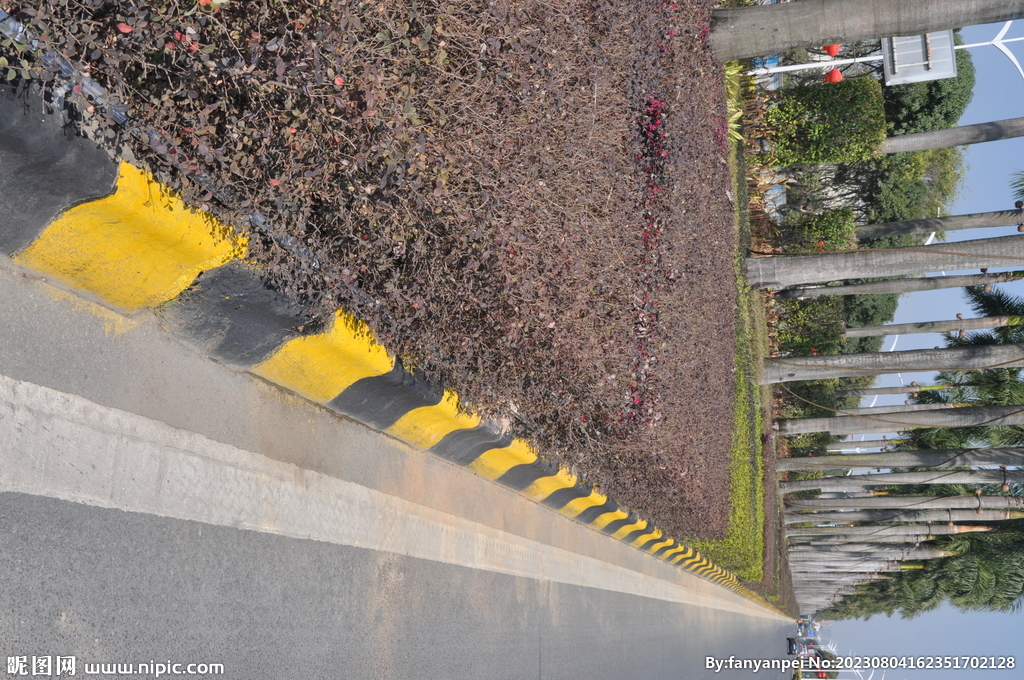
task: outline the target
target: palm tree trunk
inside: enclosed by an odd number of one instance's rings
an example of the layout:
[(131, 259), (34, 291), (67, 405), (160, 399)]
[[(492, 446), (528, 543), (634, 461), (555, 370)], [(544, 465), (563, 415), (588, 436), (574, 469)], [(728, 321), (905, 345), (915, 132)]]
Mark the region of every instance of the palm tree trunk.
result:
[(820, 584), (821, 586), (840, 585), (846, 585), (854, 583), (863, 583), (872, 580), (882, 580), (885, 576), (860, 573), (852, 573), (848, 575), (831, 575), (827, 578), (819, 575), (810, 574), (806, 575), (801, 575), (799, 582), (801, 588), (809, 588)]
[(921, 467), (938, 468), (992, 466), (1000, 465), (1009, 467), (1024, 466), (1024, 447), (1001, 447), (997, 448), (920, 450), (862, 454), (847, 454), (792, 458), (781, 458), (776, 461), (777, 471), (872, 469), (899, 468), (917, 468)]
[(922, 391), (946, 389), (951, 385), (941, 385), (925, 386), (912, 384), (892, 387), (885, 387), (856, 389), (836, 390), (833, 394), (837, 397), (866, 396), (889, 394), (911, 394)]
[(968, 427), (1014, 425), (1024, 424), (1024, 405), (1007, 406), (979, 406), (918, 411), (911, 414), (884, 411), (882, 406), (878, 415), (839, 416), (820, 418), (784, 419), (775, 421), (774, 426), (778, 434), (787, 435), (817, 432), (828, 432), (834, 435), (866, 433), (897, 430), (902, 431), (923, 427)]
[(930, 322), (920, 322), (847, 328), (844, 333), (844, 337), (848, 338), (903, 334), (928, 333), (938, 333), (997, 328), (1024, 324), (1024, 317), (1016, 316), (992, 316), (968, 319), (958, 319)]
[(786, 529), (787, 536), (796, 538), (826, 536), (856, 536), (863, 540), (877, 541), (884, 537), (904, 537), (915, 535), (933, 536), (977, 532), (989, 532), (993, 528), (982, 525), (956, 525), (950, 526), (946, 524), (906, 524), (904, 525), (844, 527), (797, 527)]
[(916, 133), (887, 138), (882, 145), (882, 152), (887, 154), (919, 151), (995, 141), (1024, 136), (1024, 117), (990, 122)]
[(1024, 210), (1007, 210), (989, 212), (901, 221), (867, 225), (856, 228), (858, 240), (881, 237), (920, 234), (978, 228), (999, 227), (1014, 225), (1024, 222)]
[(824, 296), (867, 294), (899, 294), (948, 288), (953, 288), (1000, 283), (1024, 278), (1024, 271), (1017, 270), (1009, 272), (929, 277), (891, 279), (854, 284), (792, 288), (780, 291), (774, 295), (778, 299), (805, 299)]
[(883, 438), (881, 439), (868, 439), (857, 441), (846, 441), (830, 443), (827, 447), (827, 451), (849, 450), (892, 446), (900, 443), (904, 440)]
[(783, 481), (779, 483), (779, 493), (788, 493), (819, 489), (823, 491), (851, 491), (871, 486), (885, 485), (976, 484), (1024, 484), (1024, 471), (981, 470), (959, 471), (945, 470), (947, 471), (933, 471), (835, 476), (814, 480)]
[(1009, 510), (1024, 509), (1024, 498), (1011, 496), (986, 496), (970, 495), (968, 496), (881, 496), (853, 499), (794, 499), (785, 501), (786, 511), (807, 510), (851, 510), (896, 509), (927, 510), (932, 509), (992, 509)]
[(745, 272), (748, 285), (757, 288), (776, 288), (851, 279), (921, 274), (928, 272), (1006, 266), (1024, 261), (1024, 236), (1006, 236), (994, 238), (887, 249), (868, 249), (805, 255), (759, 257), (745, 259)]
[(908, 36), (971, 25), (1006, 21), (1024, 16), (1024, 3), (1020, 0), (976, 0), (961, 3), (906, 0), (896, 3), (881, 3), (870, 0), (817, 0), (813, 2), (798, 2), (750, 7), (720, 8), (713, 10), (710, 42), (715, 59), (721, 62), (786, 51), (797, 48), (870, 40), (886, 36)]
[(786, 512), (784, 516), (784, 524), (813, 523), (835, 523), (864, 522), (868, 523), (891, 522), (932, 522), (1001, 521), (1024, 518), (1024, 512), (1004, 510), (969, 510), (947, 509), (923, 510), (897, 509), (886, 509), (882, 510), (864, 510), (849, 512), (821, 512), (805, 514)]
[(827, 554), (807, 556), (789, 553), (789, 562), (792, 569), (796, 571), (815, 569), (850, 572), (867, 571), (877, 572), (894, 570), (899, 568), (899, 560), (873, 559), (869, 556), (861, 555), (854, 553), (848, 558), (830, 558)]
[(848, 558), (834, 557), (827, 553), (791, 553), (787, 556), (791, 568), (798, 569), (802, 567), (809, 570), (818, 569), (835, 572), (874, 571), (887, 571), (897, 567), (900, 560), (895, 557), (864, 555), (857, 553), (848, 553), (852, 556)]
[(819, 494), (818, 498), (849, 498), (866, 497), (878, 494), (880, 492), (874, 491), (850, 491), (830, 492), (826, 491)]
[(789, 548), (790, 554), (798, 553), (815, 555), (826, 554), (834, 554), (859, 553), (879, 558), (905, 560), (918, 560), (935, 559), (949, 556), (954, 553), (949, 551), (898, 545), (863, 543), (859, 544), (850, 543), (838, 545), (814, 545), (794, 546)]
[(919, 372), (949, 370), (972, 370), (998, 367), (1002, 368), (1024, 366), (1024, 344), (1009, 343), (1000, 345), (981, 345), (928, 350), (915, 350), (801, 357), (770, 357), (766, 359), (760, 384), (905, 372)]
[[(892, 545), (913, 545), (932, 541), (936, 537), (919, 534), (911, 534), (902, 536), (869, 537), (873, 543)], [(838, 534), (828, 537), (813, 537), (805, 544), (810, 545), (843, 545), (854, 544), (861, 540), (865, 540), (866, 537), (846, 534)], [(791, 547), (804, 544), (795, 541), (800, 539), (792, 538), (790, 543)]]
[(902, 413), (928, 411), (967, 407), (971, 404), (962, 403), (940, 402), (939, 403), (903, 404), (868, 407), (858, 407), (841, 409), (836, 412), (841, 415), (859, 415), (871, 416), (886, 413)]

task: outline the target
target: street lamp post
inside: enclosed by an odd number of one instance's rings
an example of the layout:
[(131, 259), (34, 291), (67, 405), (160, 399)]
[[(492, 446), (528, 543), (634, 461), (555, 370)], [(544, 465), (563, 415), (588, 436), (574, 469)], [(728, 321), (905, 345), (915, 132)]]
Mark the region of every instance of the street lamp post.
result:
[[(863, 57), (844, 59), (837, 59), (808, 64), (800, 64), (772, 67), (759, 68), (749, 71), (748, 75), (753, 76), (768, 75), (776, 73), (792, 72), (822, 68), (834, 68), (838, 66), (876, 61), (880, 61), (884, 58), (882, 54), (876, 54)], [(991, 41), (954, 46), (955, 50), (987, 46), (991, 45), (1005, 54), (1015, 66), (1024, 79), (1024, 69), (1010, 50), (1006, 47), (1006, 43), (1024, 41), (1024, 37), (1003, 40), (1013, 22), (1008, 20), (999, 32)]]

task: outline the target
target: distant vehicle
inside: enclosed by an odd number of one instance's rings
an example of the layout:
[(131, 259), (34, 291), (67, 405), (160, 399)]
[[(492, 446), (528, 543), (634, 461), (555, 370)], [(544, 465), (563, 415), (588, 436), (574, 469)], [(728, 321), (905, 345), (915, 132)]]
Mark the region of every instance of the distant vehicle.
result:
[(788, 637), (787, 640), (787, 654), (804, 656), (813, 654), (814, 652), (813, 646), (808, 644), (807, 641), (800, 638)]

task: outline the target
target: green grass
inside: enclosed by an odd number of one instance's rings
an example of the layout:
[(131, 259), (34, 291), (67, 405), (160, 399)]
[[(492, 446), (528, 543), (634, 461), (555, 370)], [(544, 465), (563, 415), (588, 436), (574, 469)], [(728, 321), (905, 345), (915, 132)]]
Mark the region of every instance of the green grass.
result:
[[(730, 570), (743, 580), (757, 582), (762, 580), (764, 569), (764, 499), (762, 434), (765, 391), (758, 384), (762, 359), (768, 353), (768, 340), (763, 309), (756, 292), (742, 283), (740, 251), (745, 251), (750, 239), (747, 215), (747, 193), (742, 141), (735, 135), (730, 135), (732, 151), (730, 158), (740, 244), (733, 261), (738, 283), (735, 357), (736, 377), (732, 441), (730, 456), (730, 514), (726, 537), (717, 540), (697, 539), (688, 542), (717, 564)], [(727, 68), (726, 78), (730, 112), (739, 109), (743, 93), (741, 70)]]
[(756, 314), (759, 305), (754, 292), (743, 286), (738, 299), (736, 361), (736, 381), (732, 441), (730, 456), (730, 515), (726, 536), (719, 540), (695, 540), (694, 546), (721, 566), (730, 570), (743, 580), (757, 582), (763, 579), (764, 528), (765, 520), (764, 508), (763, 455), (761, 436), (763, 424), (761, 390), (757, 383), (760, 359), (765, 355), (760, 350), (761, 340), (765, 339), (763, 319), (758, 329)]

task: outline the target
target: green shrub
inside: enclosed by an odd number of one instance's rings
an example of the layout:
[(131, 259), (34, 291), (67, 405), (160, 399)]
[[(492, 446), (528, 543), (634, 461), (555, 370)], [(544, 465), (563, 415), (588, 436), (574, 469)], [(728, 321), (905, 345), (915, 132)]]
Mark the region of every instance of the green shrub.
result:
[(784, 224), (784, 245), (787, 253), (810, 253), (822, 251), (839, 251), (857, 248), (856, 231), (853, 211), (850, 207), (827, 211), (817, 214), (789, 213)]
[(839, 351), (846, 326), (842, 298), (831, 297), (823, 299), (799, 300), (778, 300), (775, 307), (779, 317), (776, 323), (776, 341), (779, 351), (789, 356), (805, 356), (819, 354), (835, 354)]
[(863, 77), (835, 83), (821, 83), (780, 91), (777, 104), (765, 114), (767, 126), (774, 131), (773, 141), (779, 162), (783, 165), (802, 163), (838, 163), (860, 161), (876, 156), (886, 135), (886, 125), (881, 84), (873, 78)]

